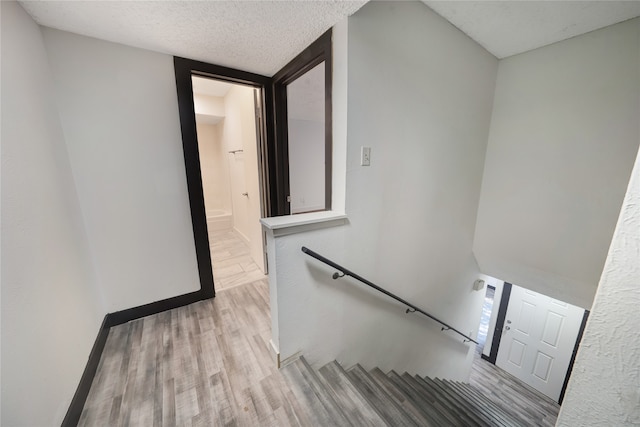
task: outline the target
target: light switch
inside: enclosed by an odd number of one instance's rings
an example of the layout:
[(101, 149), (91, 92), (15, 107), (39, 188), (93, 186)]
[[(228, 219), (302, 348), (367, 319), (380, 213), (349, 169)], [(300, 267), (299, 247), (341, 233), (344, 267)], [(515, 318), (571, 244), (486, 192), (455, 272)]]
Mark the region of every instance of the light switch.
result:
[(370, 164), (371, 148), (362, 146), (361, 149), (361, 166), (370, 166)]

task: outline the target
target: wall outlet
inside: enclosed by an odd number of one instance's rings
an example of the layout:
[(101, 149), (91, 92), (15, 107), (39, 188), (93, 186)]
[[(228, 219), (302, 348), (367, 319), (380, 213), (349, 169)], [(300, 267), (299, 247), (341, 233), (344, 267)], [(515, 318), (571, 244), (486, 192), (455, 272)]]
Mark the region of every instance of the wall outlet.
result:
[(362, 146), (361, 149), (361, 166), (370, 166), (371, 150), (371, 148)]

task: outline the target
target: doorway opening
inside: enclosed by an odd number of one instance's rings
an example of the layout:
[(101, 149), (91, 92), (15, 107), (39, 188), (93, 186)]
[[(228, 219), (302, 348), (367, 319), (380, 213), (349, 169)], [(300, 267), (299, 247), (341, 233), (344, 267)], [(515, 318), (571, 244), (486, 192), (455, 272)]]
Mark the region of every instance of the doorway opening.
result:
[(481, 318), (477, 336), (478, 345), (476, 347), (476, 351), (480, 354), (482, 354), (485, 346), (489, 329), (494, 302), (494, 298), (496, 289), (494, 286), (488, 285), (486, 291), (484, 299)]
[(259, 89), (246, 85), (231, 83), (208, 77), (192, 75), (192, 82), (198, 151), (210, 253), (215, 286), (218, 290), (243, 284), (264, 278), (265, 270), (264, 240), (260, 220), (264, 213), (263, 194), (260, 181), (261, 174), (259, 156), (259, 108), (256, 104), (260, 98)]
[[(264, 235), (258, 219), (290, 214), (291, 193), (289, 183), (288, 129), (286, 112), (288, 105), (287, 99), (288, 85), (302, 76), (301, 82), (313, 86), (321, 82), (304, 78), (306, 72), (324, 61), (324, 101), (319, 111), (321, 116), (324, 110), (324, 138), (317, 137), (319, 151), (324, 148), (324, 161), (313, 163), (314, 169), (322, 169), (323, 174), (314, 174), (325, 184), (317, 186), (303, 174), (302, 186), (315, 189), (310, 192), (299, 192), (300, 212), (330, 209), (331, 167), (332, 152), (331, 137), (331, 75), (331, 30), (329, 30), (282, 69), (272, 78), (240, 70), (174, 56), (174, 66), (190, 209), (201, 289), (200, 297), (204, 299), (215, 296), (214, 278), (209, 240), (219, 236), (210, 236), (207, 217), (230, 217), (217, 220), (235, 223), (242, 211), (235, 209), (234, 197), (245, 197), (244, 202), (252, 205), (252, 212), (259, 211), (261, 216), (249, 219), (254, 230), (260, 229), (260, 237), (256, 231), (245, 233), (235, 227), (242, 240), (249, 241), (250, 255), (258, 269), (266, 273), (268, 269)], [(193, 77), (216, 80), (236, 86), (248, 87), (253, 91), (254, 107), (254, 131), (242, 133), (241, 140), (250, 135), (256, 138), (250, 151), (244, 144), (226, 150), (228, 155), (235, 156), (229, 166), (229, 181), (233, 182), (231, 174), (237, 174), (236, 185), (230, 187), (232, 212), (224, 208), (207, 207), (205, 203), (202, 169), (199, 147)], [(248, 166), (254, 147), (256, 159), (250, 162), (257, 165), (257, 171), (251, 179), (247, 179), (253, 166), (244, 168), (245, 173), (240, 173), (240, 162)], [(318, 126), (309, 126), (303, 127), (304, 141), (309, 141), (310, 128), (317, 130)], [(293, 113), (292, 118), (294, 131), (300, 129), (295, 126), (300, 118)], [(259, 240), (261, 243), (262, 260), (257, 249)], [(245, 185), (238, 184), (242, 174), (245, 178)], [(324, 204), (316, 203), (316, 196), (324, 200)], [(225, 117), (224, 128), (228, 126), (229, 118)], [(322, 103), (315, 102), (313, 111)], [(254, 186), (256, 174), (258, 187)], [(276, 90), (281, 96), (274, 97)], [(305, 162), (308, 156), (301, 156)]]
[[(276, 190), (270, 183), (275, 182), (275, 151), (273, 145), (274, 125), (272, 105), (272, 84), (270, 78), (247, 72), (178, 57), (174, 57), (174, 64), (186, 176), (197, 264), (199, 273), (202, 299), (215, 297), (214, 278), (211, 255), (211, 248), (219, 236), (209, 236), (209, 221), (213, 232), (220, 225), (214, 222), (230, 223), (232, 230), (236, 214), (250, 224), (252, 232), (241, 231), (250, 228), (240, 226), (240, 230), (250, 242), (250, 256), (256, 266), (262, 266), (261, 274), (267, 270), (265, 259), (264, 240), (259, 218), (273, 215), (272, 208)], [(224, 128), (235, 129), (236, 137), (228, 138), (234, 145), (220, 145), (210, 144), (209, 148), (213, 151), (225, 150), (224, 156), (210, 161), (220, 166), (209, 172), (224, 181), (226, 166), (228, 187), (220, 187), (219, 191), (228, 195), (227, 199), (213, 200), (208, 208), (205, 202), (202, 167), (198, 138), (198, 120), (201, 130), (204, 124), (212, 124), (213, 128), (202, 130), (201, 134), (225, 139), (224, 133), (214, 127), (223, 121)], [(194, 77), (203, 78), (231, 85), (217, 102), (205, 102), (199, 110), (201, 117), (197, 120), (194, 90)], [(232, 104), (242, 98), (244, 103), (252, 106), (251, 118), (238, 119), (239, 113), (232, 113), (227, 117), (225, 97)], [(232, 192), (251, 207), (245, 210), (253, 212), (251, 219), (239, 208), (234, 210)], [(239, 165), (247, 160), (245, 154), (251, 155), (254, 161), (250, 167), (240, 169)], [(235, 186), (231, 185), (231, 172), (238, 174)], [(252, 131), (242, 131), (243, 127), (249, 127)], [(215, 97), (215, 92), (207, 95)], [(239, 181), (244, 176), (245, 182)]]

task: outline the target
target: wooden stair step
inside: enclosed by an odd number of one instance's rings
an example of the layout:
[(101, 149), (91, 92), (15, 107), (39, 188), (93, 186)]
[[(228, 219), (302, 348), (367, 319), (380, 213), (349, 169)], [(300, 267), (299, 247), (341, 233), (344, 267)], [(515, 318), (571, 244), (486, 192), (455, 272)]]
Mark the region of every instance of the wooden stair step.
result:
[(394, 371), (390, 371), (387, 376), (405, 395), (417, 408), (424, 416), (437, 426), (449, 425), (449, 422), (446, 417), (426, 400), (412, 387), (406, 382), (407, 381)]
[(405, 413), (401, 407), (369, 374), (359, 363), (346, 372), (352, 382), (358, 389), (363, 396), (369, 401), (376, 412), (391, 426), (418, 426), (419, 424), (415, 422)]
[(428, 391), (443, 405), (459, 419), (465, 426), (482, 427), (486, 426), (486, 422), (478, 418), (474, 413), (469, 411), (460, 401), (464, 400), (459, 397), (454, 397), (440, 388), (436, 386), (433, 382), (425, 380), (416, 375), (414, 379), (419, 386)]
[(454, 389), (447, 384), (439, 381), (437, 378), (429, 380), (428, 378), (424, 379), (417, 376), (418, 381), (433, 388), (438, 392), (441, 393), (442, 398), (450, 401), (452, 405), (456, 406), (469, 419), (470, 425), (481, 426), (489, 426), (494, 425), (493, 420), (489, 417), (485, 415), (467, 400), (467, 398), (460, 394)]
[(417, 404), (411, 399), (383, 372), (379, 368), (375, 368), (369, 372), (373, 380), (388, 393), (388, 394), (405, 412), (415, 423), (421, 426), (438, 426), (437, 422), (431, 418), (424, 415)]
[(299, 401), (304, 402), (309, 409), (307, 417), (310, 418), (314, 425), (350, 425), (345, 415), (342, 411), (332, 395), (324, 386), (315, 372), (302, 356), (298, 359), (280, 370), (292, 386), (291, 388), (295, 396)]
[(464, 383), (462, 389), (459, 388), (458, 383), (451, 381), (440, 379), (434, 379), (435, 383), (450, 390), (461, 398), (469, 409), (486, 422), (493, 426), (501, 426), (510, 427), (518, 420), (513, 419), (504, 411), (497, 407), (493, 406), (473, 395), (466, 392), (464, 388), (465, 384)]
[(474, 402), (486, 412), (492, 415), (496, 421), (497, 425), (511, 426), (516, 425), (526, 425), (528, 422), (505, 408), (502, 407), (469, 384), (458, 382), (449, 382), (455, 388), (463, 395), (467, 396), (470, 402)]
[(336, 400), (342, 409), (350, 423), (357, 426), (375, 426), (386, 425), (385, 421), (372, 407), (366, 399), (353, 384), (340, 364), (335, 361), (324, 365), (319, 371), (321, 375), (325, 378), (327, 387), (331, 389), (336, 396)]
[(420, 386), (415, 378), (407, 373), (403, 373), (402, 377), (416, 392), (422, 399), (425, 405), (428, 405), (441, 415), (443, 425), (458, 426), (466, 426), (465, 418), (454, 410), (448, 402), (442, 401), (440, 395)]

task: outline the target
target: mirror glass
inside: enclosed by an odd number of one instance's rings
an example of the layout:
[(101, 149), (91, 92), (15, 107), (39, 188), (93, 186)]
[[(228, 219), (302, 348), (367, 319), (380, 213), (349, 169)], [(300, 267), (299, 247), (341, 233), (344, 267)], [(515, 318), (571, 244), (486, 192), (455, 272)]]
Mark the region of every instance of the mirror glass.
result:
[(290, 212), (292, 214), (326, 210), (325, 183), (325, 86), (325, 62), (322, 62), (292, 82), (287, 85), (288, 154), (289, 158)]

